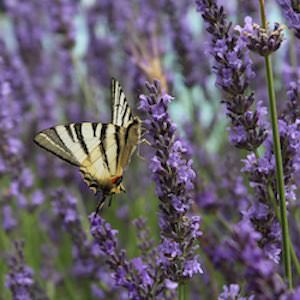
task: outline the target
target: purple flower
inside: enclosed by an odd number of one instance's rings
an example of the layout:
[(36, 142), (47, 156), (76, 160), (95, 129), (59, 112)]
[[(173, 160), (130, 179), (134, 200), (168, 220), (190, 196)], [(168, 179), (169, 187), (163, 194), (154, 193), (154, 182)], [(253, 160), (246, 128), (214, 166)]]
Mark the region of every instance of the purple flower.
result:
[(165, 282), (166, 287), (171, 290), (175, 290), (178, 286), (178, 283), (176, 282), (174, 282), (168, 279), (166, 279)]
[(294, 81), (289, 83), (289, 86), (287, 92), (288, 100), (286, 101), (286, 105), (282, 115), (282, 118), (286, 120), (290, 123), (292, 122), (292, 123), (296, 122), (296, 120), (300, 118), (300, 81), (294, 82)]
[(98, 299), (105, 299), (106, 295), (105, 297), (105, 294), (102, 289), (95, 284), (92, 284), (91, 289), (93, 296)]
[(41, 205), (44, 201), (45, 200), (45, 196), (41, 190), (35, 190), (32, 195), (31, 201), (31, 205), (35, 207), (37, 207)]
[(265, 123), (259, 120), (263, 109), (259, 106), (255, 109), (249, 110), (255, 101), (254, 93), (248, 90), (249, 85), (255, 75), (252, 69), (252, 63), (246, 43), (236, 32), (232, 30), (231, 25), (227, 20), (223, 7), (218, 7), (214, 1), (206, 0), (200, 1), (196, 1), (197, 9), (201, 14), (206, 24), (206, 30), (211, 34), (211, 55), (215, 58), (215, 63), (213, 69), (217, 77), (216, 83), (224, 92), (224, 99), (222, 102), (226, 104), (227, 115), (232, 123), (230, 135), (230, 140), (236, 147), (252, 151), (258, 148), (263, 142), (267, 135)]
[(17, 222), (13, 215), (12, 209), (11, 206), (7, 205), (4, 205), (2, 209), (2, 226), (5, 231), (9, 231), (15, 228), (17, 224)]
[[(169, 287), (165, 285), (165, 277), (162, 273), (160, 263), (156, 264), (156, 260), (160, 249), (147, 249), (151, 245), (147, 245), (142, 241), (140, 248), (142, 251), (142, 256), (134, 258), (130, 261), (127, 257), (126, 251), (122, 249), (118, 249), (117, 231), (113, 229), (109, 223), (99, 216), (92, 215), (90, 216), (91, 226), (91, 233), (94, 239), (94, 242), (97, 247), (94, 248), (95, 252), (105, 256), (107, 265), (110, 267), (114, 281), (116, 286), (125, 288), (127, 290), (129, 299), (148, 299), (152, 297), (156, 299), (170, 299)], [(135, 223), (146, 234), (143, 228), (145, 226), (139, 218)]]
[(24, 259), (23, 248), (24, 246), (22, 242), (16, 242), (15, 245), (16, 250), (16, 254), (10, 256), (8, 264), (10, 270), (6, 277), (6, 285), (11, 291), (14, 300), (29, 300), (34, 299), (34, 287), (33, 270), (29, 267), (25, 265)]
[(154, 241), (151, 237), (151, 235), (149, 229), (146, 225), (146, 220), (143, 218), (138, 218), (133, 221), (134, 226), (135, 225), (137, 233), (138, 242), (138, 246), (141, 252), (141, 255), (145, 261), (149, 259), (148, 264), (153, 263), (153, 259), (152, 259), (156, 254), (154, 248)]
[[(269, 256), (278, 261), (276, 254), (280, 252), (280, 237), (271, 238), (270, 233), (275, 223), (278, 223), (271, 202), (272, 197), (277, 198), (276, 189), (274, 155), (271, 149), (269, 140), (266, 141), (267, 150), (261, 158), (257, 157), (256, 149), (266, 140), (268, 124), (265, 120), (266, 110), (259, 101), (255, 109), (250, 110), (254, 100), (254, 93), (248, 92), (248, 87), (253, 76), (252, 64), (247, 47), (258, 52), (263, 55), (269, 54), (280, 46), (282, 39), (282, 29), (276, 25), (273, 31), (264, 30), (253, 24), (251, 19), (246, 18), (246, 24), (244, 29), (238, 28), (241, 34), (231, 29), (231, 25), (227, 20), (223, 8), (218, 7), (214, 1), (197, 1), (197, 8), (201, 13), (207, 27), (207, 31), (211, 34), (211, 53), (215, 59), (214, 69), (217, 76), (217, 85), (221, 87), (225, 94), (225, 98), (223, 101), (226, 105), (227, 113), (232, 123), (229, 136), (230, 140), (236, 147), (253, 151), (253, 153), (248, 154), (243, 170), (250, 176), (250, 186), (254, 188), (256, 199), (259, 203), (255, 203), (248, 209), (246, 214), (253, 224), (256, 230), (262, 231), (261, 246), (265, 251), (272, 250)], [(287, 195), (293, 198), (293, 189), (286, 179)]]
[(159, 246), (158, 253), (159, 251), (160, 256), (159, 263), (166, 264), (172, 264), (172, 260), (174, 261), (175, 258), (183, 256), (182, 255), (182, 251), (180, 247), (179, 243), (176, 242), (170, 239), (164, 239), (162, 243)]
[[(152, 142), (154, 153), (150, 167), (153, 178), (156, 184), (156, 193), (160, 201), (160, 215), (161, 243), (158, 249), (159, 257), (158, 262), (161, 266), (166, 274), (167, 278), (174, 282), (178, 282), (184, 279), (202, 271), (197, 256), (195, 257), (196, 241), (200, 234), (200, 218), (187, 216), (192, 204), (192, 193), (194, 189), (194, 183), (196, 175), (192, 167), (192, 161), (186, 157), (187, 151), (183, 144), (175, 135), (175, 124), (171, 121), (167, 111), (168, 105), (172, 98), (171, 96), (161, 92), (160, 87), (157, 81), (153, 85), (147, 84), (148, 94), (139, 96), (141, 103), (139, 108), (148, 115), (145, 121)], [(185, 266), (183, 261), (187, 261)]]
[(153, 278), (152, 278), (148, 272), (148, 265), (144, 263), (142, 259), (140, 257), (136, 257), (138, 258), (135, 258), (131, 261), (134, 267), (137, 271), (138, 277), (139, 275), (142, 280), (142, 283), (141, 283), (144, 288), (148, 288), (152, 286), (154, 282)]
[(245, 275), (247, 283), (247, 290), (255, 295), (255, 299), (274, 299), (278, 298), (285, 293), (286, 289), (285, 285), (278, 276), (277, 266), (274, 261), (269, 259), (263, 250), (259, 247), (257, 243), (261, 238), (261, 234), (254, 230), (249, 219), (245, 218), (234, 227), (232, 240), (227, 240), (226, 242), (231, 253), (230, 256), (235, 258), (235, 261), (239, 261), (245, 265)]
[(269, 55), (277, 50), (280, 46), (283, 40), (283, 26), (281, 26), (276, 22), (273, 30), (267, 29), (261, 27), (257, 24), (252, 22), (252, 18), (248, 16), (245, 19), (245, 27), (236, 26), (235, 29), (240, 32), (242, 38), (245, 42), (250, 50), (258, 53), (262, 56)]
[(231, 284), (228, 286), (224, 285), (223, 288), (223, 292), (219, 295), (218, 300), (250, 300), (255, 299), (255, 297), (254, 295), (249, 297), (241, 297), (240, 294), (240, 288), (238, 284)]
[(281, 300), (298, 300), (300, 296), (300, 287), (295, 288), (294, 290), (286, 292), (280, 299)]
[(285, 0), (277, 0), (278, 5), (281, 7), (283, 14), (288, 24), (288, 27), (293, 30), (294, 30), (295, 34), (295, 36), (299, 38), (300, 40), (300, 18), (299, 7), (294, 6), (293, 3), (296, 2), (297, 4), (297, 1)]
[(202, 274), (203, 272), (203, 271), (199, 262), (199, 259), (196, 255), (193, 259), (185, 261), (184, 267), (183, 276), (192, 278), (194, 274)]

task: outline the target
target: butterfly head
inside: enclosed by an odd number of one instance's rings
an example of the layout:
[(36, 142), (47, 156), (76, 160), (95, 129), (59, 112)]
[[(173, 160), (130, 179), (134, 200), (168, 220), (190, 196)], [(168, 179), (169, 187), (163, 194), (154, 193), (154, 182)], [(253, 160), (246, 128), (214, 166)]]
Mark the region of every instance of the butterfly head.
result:
[(108, 178), (105, 180), (95, 181), (97, 180), (88, 180), (87, 181), (86, 176), (84, 180), (88, 185), (92, 191), (96, 194), (100, 192), (107, 196), (112, 195), (117, 193), (126, 192), (126, 190), (123, 184), (122, 183), (123, 177), (121, 176), (113, 176), (115, 177)]
[(123, 184), (122, 183), (123, 177), (122, 175), (120, 176), (115, 176), (111, 178), (111, 182), (112, 186), (110, 190), (110, 193), (113, 194), (117, 193), (126, 192), (126, 190)]

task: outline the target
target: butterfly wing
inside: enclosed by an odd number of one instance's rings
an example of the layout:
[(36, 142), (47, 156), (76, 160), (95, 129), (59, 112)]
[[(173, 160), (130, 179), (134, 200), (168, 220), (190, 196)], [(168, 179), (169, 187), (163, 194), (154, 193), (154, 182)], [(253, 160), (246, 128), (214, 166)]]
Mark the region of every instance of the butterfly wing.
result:
[(140, 122), (137, 120), (135, 120), (129, 124), (126, 128), (122, 127), (123, 134), (120, 137), (122, 141), (120, 144), (122, 145), (122, 146), (119, 158), (118, 165), (123, 171), (129, 163), (130, 159), (138, 144), (140, 140), (141, 131), (140, 126)]
[(112, 116), (112, 124), (91, 123), (87, 122), (83, 123), (73, 123), (65, 125), (59, 125), (45, 130), (36, 135), (34, 140), (38, 145), (66, 161), (78, 167), (83, 175), (85, 181), (95, 193), (100, 187), (106, 193), (116, 193), (122, 190), (121, 185), (117, 185), (122, 176), (124, 170), (128, 164), (133, 153), (140, 139), (140, 121), (138, 117), (134, 117), (128, 104), (124, 93), (120, 84), (117, 80), (112, 79), (112, 99), (113, 103)]
[(127, 127), (128, 124), (132, 121), (133, 121), (133, 116), (130, 108), (127, 102), (125, 95), (121, 86), (118, 80), (112, 78), (111, 85), (112, 107), (113, 105), (112, 112), (112, 123), (119, 126), (123, 127)]
[(73, 123), (66, 125), (59, 125), (45, 130), (36, 135), (34, 140), (38, 145), (66, 161), (74, 165), (79, 167), (82, 174), (86, 182), (95, 193), (98, 188), (108, 190), (112, 189), (111, 179), (119, 175), (120, 170), (117, 171), (118, 165), (116, 162), (120, 153), (119, 137), (120, 127), (110, 124), (92, 123), (86, 122), (84, 123)]
[[(81, 149), (79, 148), (79, 144), (75, 143), (73, 133), (70, 133), (71, 124), (69, 125), (60, 125), (46, 129), (46, 130), (42, 131), (35, 136), (34, 141), (37, 145), (50, 152), (73, 165), (80, 167), (80, 161), (78, 158), (81, 153)], [(78, 152), (80, 152), (76, 155), (73, 154)]]

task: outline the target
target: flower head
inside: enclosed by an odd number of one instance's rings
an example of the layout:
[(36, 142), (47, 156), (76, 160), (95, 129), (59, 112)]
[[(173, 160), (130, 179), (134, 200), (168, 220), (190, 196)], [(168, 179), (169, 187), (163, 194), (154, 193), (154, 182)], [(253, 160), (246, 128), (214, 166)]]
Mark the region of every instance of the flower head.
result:
[(252, 17), (245, 17), (245, 25), (242, 29), (239, 25), (234, 28), (241, 33), (241, 38), (245, 40), (247, 46), (250, 50), (258, 53), (262, 56), (266, 56), (276, 51), (280, 46), (283, 40), (283, 27), (279, 23), (275, 23), (273, 30), (263, 28), (259, 25), (252, 22)]
[(140, 97), (141, 104), (140, 109), (148, 115), (145, 123), (149, 132), (149, 136), (153, 142), (154, 155), (150, 167), (153, 178), (156, 184), (156, 193), (160, 200), (160, 213), (161, 243), (158, 249), (159, 256), (158, 263), (172, 282), (178, 282), (183, 279), (202, 272), (198, 259), (194, 252), (197, 247), (195, 243), (200, 234), (200, 218), (196, 217), (191, 217), (187, 215), (191, 207), (192, 201), (192, 195), (196, 174), (192, 167), (192, 161), (187, 158), (187, 150), (181, 140), (176, 137), (175, 132), (176, 128), (167, 111), (168, 105), (173, 98), (167, 94), (161, 92), (159, 83), (155, 81), (153, 85), (147, 84), (148, 94)]
[(224, 99), (222, 102), (226, 104), (227, 115), (231, 120), (230, 140), (236, 147), (252, 151), (256, 149), (263, 143), (267, 136), (267, 132), (265, 122), (261, 122), (262, 114), (265, 109), (260, 106), (251, 110), (251, 107), (255, 101), (254, 92), (249, 91), (249, 85), (255, 76), (252, 66), (252, 61), (250, 57), (246, 42), (236, 31), (232, 30), (231, 25), (227, 20), (223, 7), (218, 7), (214, 1), (206, 0), (196, 0), (197, 10), (201, 13), (206, 25), (206, 29), (211, 36), (211, 54), (215, 60), (213, 70), (217, 76), (216, 83), (224, 92)]
[(16, 250), (16, 254), (11, 256), (9, 262), (10, 271), (6, 278), (6, 286), (12, 291), (13, 299), (20, 300), (28, 300), (33, 299), (33, 287), (34, 283), (33, 274), (33, 270), (29, 267), (25, 265), (23, 251), (24, 244), (21, 242), (16, 242), (15, 244)]

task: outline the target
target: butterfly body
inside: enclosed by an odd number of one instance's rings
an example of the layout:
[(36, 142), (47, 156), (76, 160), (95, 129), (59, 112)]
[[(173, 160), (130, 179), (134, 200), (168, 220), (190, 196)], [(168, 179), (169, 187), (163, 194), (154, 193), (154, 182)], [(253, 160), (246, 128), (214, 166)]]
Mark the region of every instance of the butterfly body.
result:
[(130, 107), (129, 107), (119, 82), (113, 79), (112, 82), (112, 96), (113, 100), (112, 123), (106, 124), (93, 122), (73, 123), (55, 126), (42, 131), (36, 135), (34, 139), (35, 143), (64, 160), (80, 168), (84, 180), (94, 193), (101, 191), (105, 196), (125, 191), (122, 181), (124, 171), (127, 166), (134, 151), (141, 138), (141, 122), (139, 118), (132, 115)]

